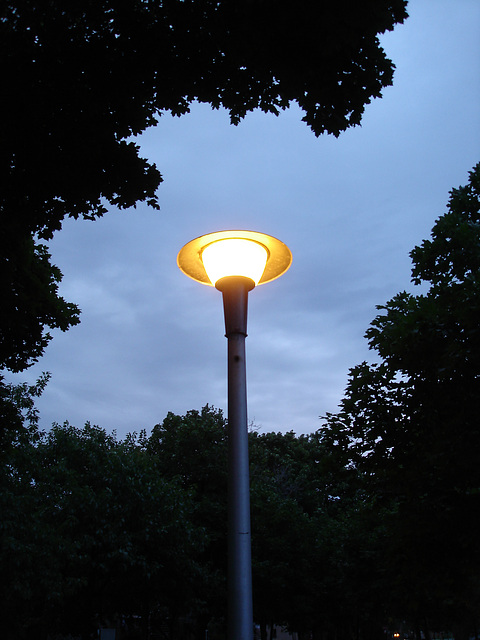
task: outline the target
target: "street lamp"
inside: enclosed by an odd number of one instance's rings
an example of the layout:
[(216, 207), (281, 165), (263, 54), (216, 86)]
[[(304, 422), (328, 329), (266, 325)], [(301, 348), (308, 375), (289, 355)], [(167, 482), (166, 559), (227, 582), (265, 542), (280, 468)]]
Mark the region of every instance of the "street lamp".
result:
[(247, 322), (248, 292), (258, 284), (264, 284), (282, 275), (291, 266), (292, 256), (287, 246), (272, 236), (250, 231), (233, 230), (211, 233), (192, 240), (181, 249), (177, 257), (177, 263), (181, 271), (191, 278), (203, 284), (214, 286), (222, 292), (225, 318), (225, 333), (228, 343), (228, 583), (228, 640), (253, 640), (253, 615), (252, 596), (250, 506), (245, 349)]

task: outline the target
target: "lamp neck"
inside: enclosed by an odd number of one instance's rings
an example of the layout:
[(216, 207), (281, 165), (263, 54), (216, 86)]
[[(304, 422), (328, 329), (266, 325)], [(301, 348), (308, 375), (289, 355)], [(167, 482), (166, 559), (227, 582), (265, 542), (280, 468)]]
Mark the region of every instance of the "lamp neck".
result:
[(217, 281), (215, 285), (217, 289), (221, 291), (223, 295), (223, 299), (225, 320), (225, 334), (228, 339), (233, 334), (239, 334), (247, 336), (248, 295), (248, 292), (254, 288), (255, 284), (253, 280), (249, 278), (241, 276), (228, 276)]

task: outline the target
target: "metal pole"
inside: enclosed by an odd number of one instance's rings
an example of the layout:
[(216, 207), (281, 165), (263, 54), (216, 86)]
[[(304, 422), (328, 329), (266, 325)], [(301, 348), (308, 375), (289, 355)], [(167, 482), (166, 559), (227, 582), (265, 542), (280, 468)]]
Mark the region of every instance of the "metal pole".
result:
[(229, 458), (228, 485), (228, 640), (253, 640), (253, 615), (251, 561), (250, 501), (248, 441), (245, 345), (247, 318), (248, 292), (255, 285), (250, 279), (241, 277), (229, 277), (215, 285), (223, 292), (226, 333), (228, 344), (228, 454)]

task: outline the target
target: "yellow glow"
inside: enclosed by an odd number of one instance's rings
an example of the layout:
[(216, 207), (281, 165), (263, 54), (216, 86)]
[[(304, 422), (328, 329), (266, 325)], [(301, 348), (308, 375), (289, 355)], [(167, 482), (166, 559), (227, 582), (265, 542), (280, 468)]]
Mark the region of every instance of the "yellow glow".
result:
[(236, 229), (238, 230), (227, 230), (214, 232), (195, 238), (182, 247), (177, 256), (177, 265), (184, 274), (196, 281), (208, 286), (215, 286), (208, 276), (202, 258), (204, 249), (211, 244), (228, 239), (241, 239), (256, 243), (266, 248), (268, 256), (266, 264), (258, 285), (270, 282), (279, 277), (288, 270), (292, 262), (292, 255), (290, 249), (283, 243), (272, 236), (260, 232)]
[(212, 242), (204, 248), (201, 255), (202, 261), (210, 281), (214, 284), (223, 277), (232, 276), (242, 276), (250, 278), (256, 285), (262, 276), (268, 257), (267, 249), (261, 244), (252, 240), (237, 238), (229, 238)]

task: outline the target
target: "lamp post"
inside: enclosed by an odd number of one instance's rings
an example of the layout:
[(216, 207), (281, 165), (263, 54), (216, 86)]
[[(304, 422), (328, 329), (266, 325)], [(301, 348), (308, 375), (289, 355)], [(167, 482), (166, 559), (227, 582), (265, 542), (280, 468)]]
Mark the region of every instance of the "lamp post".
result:
[(252, 595), (250, 507), (245, 346), (247, 323), (248, 293), (258, 284), (263, 284), (279, 277), (290, 267), (292, 259), (291, 253), (287, 246), (272, 236), (256, 232), (235, 230), (216, 232), (199, 237), (186, 244), (178, 254), (177, 263), (182, 272), (198, 282), (215, 287), (222, 292), (225, 318), (225, 333), (228, 343), (228, 575), (228, 640), (253, 640), (253, 616)]

